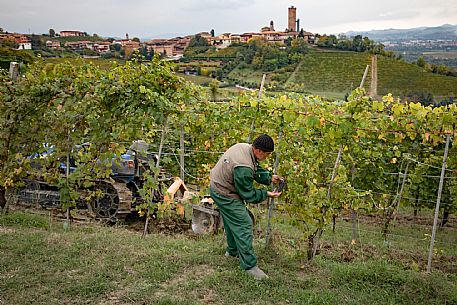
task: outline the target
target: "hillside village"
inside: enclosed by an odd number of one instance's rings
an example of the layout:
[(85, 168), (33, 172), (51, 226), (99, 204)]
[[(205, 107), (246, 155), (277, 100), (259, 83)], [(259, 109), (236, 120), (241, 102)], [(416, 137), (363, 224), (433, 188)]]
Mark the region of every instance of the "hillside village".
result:
[[(227, 47), (233, 44), (247, 43), (250, 39), (258, 39), (273, 43), (283, 43), (290, 38), (302, 37), (308, 43), (314, 43), (316, 39), (314, 34), (300, 29), (300, 20), (296, 18), (296, 7), (292, 6), (288, 8), (288, 27), (283, 31), (276, 31), (274, 25), (274, 21), (270, 21), (269, 26), (262, 27), (259, 32), (248, 32), (240, 34), (230, 33), (223, 33), (219, 35), (214, 35), (214, 30), (210, 32), (201, 32), (194, 35), (189, 35), (182, 37), (177, 37), (166, 39), (153, 39), (148, 41), (142, 42), (137, 38), (130, 39), (128, 32), (123, 39), (109, 39), (89, 40), (83, 39), (90, 36), (85, 32), (74, 30), (63, 30), (53, 36), (49, 35), (46, 41), (46, 48), (54, 50), (67, 50), (79, 52), (86, 50), (90, 50), (95, 52), (99, 55), (107, 54), (120, 47), (122, 50), (138, 50), (142, 48), (161, 54), (167, 58), (178, 58), (182, 57), (192, 38), (198, 35), (206, 40), (209, 45), (214, 47), (219, 50)], [(33, 50), (31, 35), (18, 33), (12, 33), (4, 32), (0, 34), (0, 41), (8, 40), (17, 43), (17, 50)], [(60, 38), (70, 37), (79, 38), (75, 41), (68, 41), (62, 42)]]

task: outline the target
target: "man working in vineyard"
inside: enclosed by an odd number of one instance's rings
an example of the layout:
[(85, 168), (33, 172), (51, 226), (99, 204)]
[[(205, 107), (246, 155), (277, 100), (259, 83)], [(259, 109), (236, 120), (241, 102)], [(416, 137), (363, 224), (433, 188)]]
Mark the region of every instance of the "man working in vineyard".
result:
[(274, 141), (270, 136), (263, 134), (256, 138), (252, 144), (242, 143), (235, 144), (226, 151), (212, 170), (210, 176), (210, 194), (218, 207), (223, 220), (227, 241), (227, 250), (224, 256), (231, 257), (239, 257), (241, 267), (250, 275), (259, 280), (269, 277), (257, 266), (257, 259), (253, 251), (253, 224), (246, 207), (244, 203), (258, 203), (264, 201), (267, 197), (278, 198), (281, 193), (268, 191), (254, 188), (253, 181), (266, 185), (280, 182), (279, 177), (260, 167), (258, 162), (266, 159), (274, 151)]

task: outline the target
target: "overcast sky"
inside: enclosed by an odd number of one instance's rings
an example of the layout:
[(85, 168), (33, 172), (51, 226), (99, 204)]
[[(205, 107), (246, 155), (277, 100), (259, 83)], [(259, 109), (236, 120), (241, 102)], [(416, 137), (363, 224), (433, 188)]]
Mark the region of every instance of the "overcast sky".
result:
[(359, 31), (377, 29), (400, 28), (408, 28), (424, 26), (436, 26), (444, 24), (457, 24), (457, 0), (451, 0), (326, 0), (305, 1), (287, 0), (172, 0), (168, 1), (150, 0), (0, 0), (0, 27), (9, 32), (47, 34), (51, 28), (58, 32), (62, 30), (77, 30), (106, 37), (124, 37), (127, 32), (129, 37), (150, 38), (162, 38), (187, 35), (214, 29), (216, 34), (254, 32), (274, 21), (275, 30), (284, 30), (287, 26), (288, 7), (294, 5), (297, 9), (297, 17), (300, 21), (300, 28), (310, 32), (324, 34), (336, 34), (353, 30)]

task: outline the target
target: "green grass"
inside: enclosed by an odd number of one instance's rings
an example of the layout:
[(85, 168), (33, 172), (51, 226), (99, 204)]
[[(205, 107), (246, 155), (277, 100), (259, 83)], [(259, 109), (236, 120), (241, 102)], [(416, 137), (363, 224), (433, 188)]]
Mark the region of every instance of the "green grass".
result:
[[(364, 223), (362, 243), (352, 246), (349, 241), (348, 222), (338, 221), (336, 233), (325, 232), (322, 251), (313, 262), (305, 262), (301, 255), (300, 231), (288, 225), (287, 218), (275, 218), (273, 224), (272, 247), (265, 249), (263, 233), (256, 235), (254, 246), (259, 258), (259, 265), (270, 275), (270, 279), (259, 282), (247, 276), (238, 266), (238, 260), (223, 257), (225, 243), (222, 234), (198, 237), (191, 234), (175, 234), (153, 233), (142, 239), (140, 233), (122, 226), (110, 227), (94, 224), (73, 225), (70, 231), (64, 231), (61, 222), (54, 221), (50, 229), (47, 217), (14, 212), (0, 217), (0, 304), (280, 304), (457, 304), (457, 273), (439, 269), (440, 260), (435, 260), (432, 274), (425, 274), (419, 265), (408, 265), (408, 260), (415, 260), (414, 256), (402, 260), (402, 251), (410, 251), (424, 257), (422, 246), (415, 250), (411, 241), (390, 245), (390, 249), (382, 244), (379, 234), (367, 235), (366, 230), (376, 231), (369, 222)], [(455, 244), (457, 233), (450, 228), (447, 232), (455, 243), (449, 256), (454, 262), (457, 256)], [(262, 208), (253, 210), (265, 228), (265, 212)]]
[(267, 74), (266, 81), (268, 84), (270, 77), (271, 73), (269, 73), (261, 71), (257, 71), (247, 68), (242, 69), (236, 68), (235, 69), (231, 71), (228, 75), (229, 78), (244, 80), (242, 81), (251, 83), (255, 84), (258, 87), (260, 87), (261, 82), (263, 75), (263, 74)]
[(179, 76), (183, 77), (186, 80), (198, 85), (208, 85), (213, 79), (213, 78), (205, 76), (193, 75), (189, 75), (181, 74), (180, 72)]

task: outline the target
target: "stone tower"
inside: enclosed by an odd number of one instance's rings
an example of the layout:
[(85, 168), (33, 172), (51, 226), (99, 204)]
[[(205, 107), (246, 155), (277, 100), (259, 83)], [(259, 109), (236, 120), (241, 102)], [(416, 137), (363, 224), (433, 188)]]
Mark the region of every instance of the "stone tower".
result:
[(296, 8), (293, 6), (292, 6), (288, 8), (288, 31), (296, 32), (297, 31), (296, 24)]
[(270, 21), (270, 31), (274, 31), (274, 22), (272, 21)]

